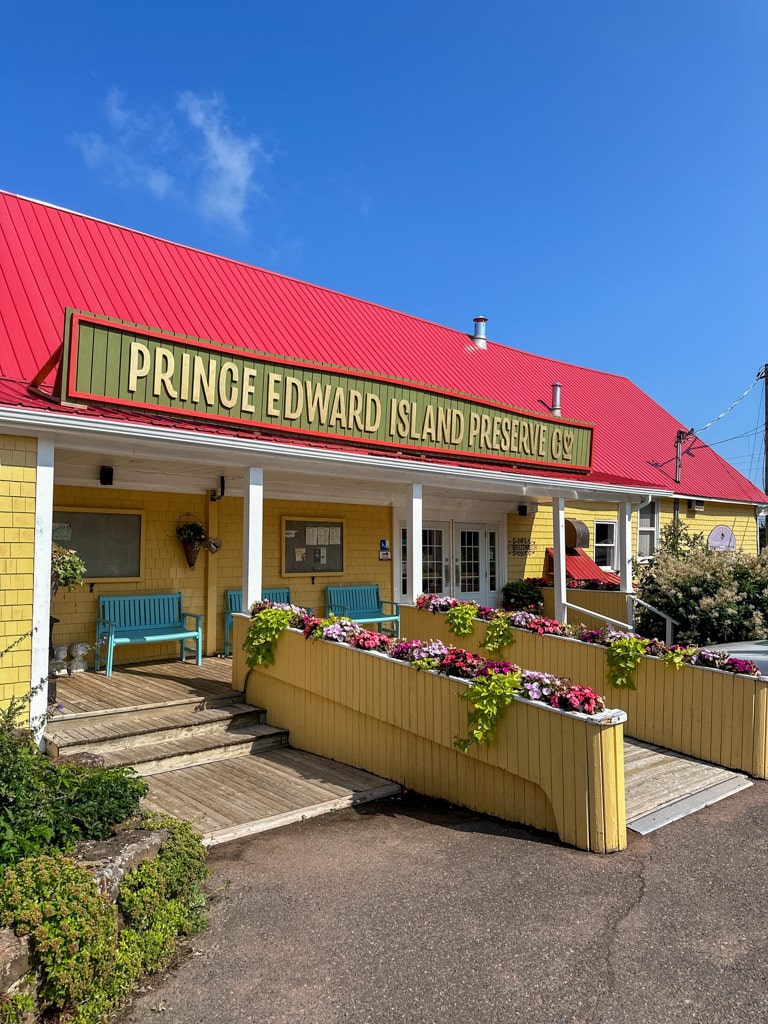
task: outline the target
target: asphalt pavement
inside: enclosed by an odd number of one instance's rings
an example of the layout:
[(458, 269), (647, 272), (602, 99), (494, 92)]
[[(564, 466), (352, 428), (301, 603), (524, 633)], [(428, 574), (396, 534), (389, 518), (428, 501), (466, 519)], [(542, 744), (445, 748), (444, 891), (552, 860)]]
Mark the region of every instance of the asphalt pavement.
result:
[(149, 980), (118, 1018), (120, 1024), (246, 1024), (341, 1024), (497, 1024), (601, 1024), (689, 1022), (759, 1024), (768, 1018), (768, 782), (757, 782), (751, 788), (644, 837), (630, 834), (628, 850), (605, 857), (573, 850), (547, 836), (411, 795), (362, 806), (216, 847), (209, 853), (211, 902), (208, 930), (193, 938), (185, 956), (170, 971)]

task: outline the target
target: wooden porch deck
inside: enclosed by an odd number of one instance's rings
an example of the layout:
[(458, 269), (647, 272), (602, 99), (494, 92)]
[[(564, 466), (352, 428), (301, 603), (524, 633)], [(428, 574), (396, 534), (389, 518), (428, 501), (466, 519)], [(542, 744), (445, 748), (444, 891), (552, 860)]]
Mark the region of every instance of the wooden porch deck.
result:
[[(400, 788), (378, 776), (302, 751), (284, 747), (252, 755), (173, 769), (150, 776), (146, 807), (186, 819), (213, 844), (394, 793)], [(145, 663), (118, 668), (110, 677), (90, 671), (57, 678), (57, 719), (106, 716), (128, 710), (171, 707), (191, 703), (209, 707), (238, 695), (231, 687), (231, 658), (205, 658), (201, 666), (177, 661)], [(752, 784), (747, 776), (633, 740), (625, 740), (625, 781), (628, 828), (644, 834)]]
[(202, 700), (233, 695), (231, 684), (232, 658), (204, 657), (201, 666), (179, 661), (150, 662), (116, 668), (111, 676), (90, 671), (57, 677), (56, 700), (61, 709), (54, 713), (54, 717), (70, 715), (95, 714), (167, 705), (195, 698)]

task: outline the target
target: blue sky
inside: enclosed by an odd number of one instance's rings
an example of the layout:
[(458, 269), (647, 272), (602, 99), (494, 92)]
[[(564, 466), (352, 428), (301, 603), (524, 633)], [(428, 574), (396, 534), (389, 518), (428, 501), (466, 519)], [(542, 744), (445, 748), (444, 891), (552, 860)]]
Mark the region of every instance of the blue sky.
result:
[[(687, 425), (699, 429), (740, 398), (768, 357), (768, 4), (760, 0), (392, 0), (384, 4), (331, 0), (106, 3), (5, 0), (0, 56), (0, 187), (342, 291), (468, 332), (476, 315), (487, 316), (490, 339), (629, 377)], [(763, 383), (702, 436), (746, 475), (761, 483), (763, 470)]]

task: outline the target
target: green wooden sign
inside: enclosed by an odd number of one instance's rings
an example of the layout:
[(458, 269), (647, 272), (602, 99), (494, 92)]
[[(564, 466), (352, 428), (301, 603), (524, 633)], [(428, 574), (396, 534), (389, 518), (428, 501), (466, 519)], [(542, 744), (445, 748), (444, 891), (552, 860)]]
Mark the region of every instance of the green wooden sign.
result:
[(516, 463), (589, 470), (591, 466), (592, 427), (552, 417), (540, 417), (459, 394), (391, 378), (243, 351), (69, 310), (62, 369), (65, 399), (80, 401), (91, 400), (251, 426), (255, 428), (331, 438), (402, 450), (448, 453)]

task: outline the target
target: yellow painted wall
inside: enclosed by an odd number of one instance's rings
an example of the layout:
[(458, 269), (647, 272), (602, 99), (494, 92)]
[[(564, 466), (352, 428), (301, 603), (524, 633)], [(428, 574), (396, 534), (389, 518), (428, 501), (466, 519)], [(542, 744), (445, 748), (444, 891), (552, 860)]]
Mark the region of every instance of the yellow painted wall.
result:
[[(535, 514), (522, 516), (514, 512), (507, 515), (507, 580), (543, 576), (545, 567), (546, 549), (553, 547), (552, 509), (550, 505), (541, 504)], [(757, 554), (757, 532), (754, 507), (706, 501), (704, 513), (689, 512), (686, 499), (679, 502), (680, 519), (692, 533), (703, 533), (705, 542), (711, 530), (720, 525), (728, 526), (735, 533), (738, 550), (753, 554)], [(595, 521), (618, 522), (618, 509), (616, 504), (571, 503), (566, 506), (565, 517), (581, 520), (588, 528), (590, 543), (585, 550), (594, 559)], [(660, 529), (674, 521), (674, 501), (666, 499), (660, 502)], [(632, 549), (635, 556), (637, 549), (637, 527), (638, 515), (634, 512), (632, 524)]]
[[(103, 581), (71, 591), (60, 590), (54, 602), (53, 615), (61, 620), (55, 628), (55, 641), (60, 644), (84, 641), (93, 643), (99, 595), (182, 591), (185, 610), (206, 615), (204, 648), (207, 655), (223, 649), (225, 589), (240, 589), (242, 577), (242, 530), (243, 500), (229, 497), (212, 504), (207, 495), (180, 495), (93, 488), (55, 487), (53, 507), (125, 509), (144, 512), (144, 575), (140, 580), (121, 582)], [(379, 506), (357, 506), (328, 503), (266, 500), (264, 506), (264, 587), (290, 586), (293, 602), (324, 612), (326, 584), (343, 583), (379, 583), (383, 599), (392, 599), (392, 563), (378, 561), (379, 541), (386, 538), (393, 544), (391, 507)], [(281, 575), (281, 534), (283, 517), (340, 521), (344, 522), (345, 572), (341, 575), (308, 577)], [(184, 512), (199, 517), (209, 534), (223, 540), (222, 548), (215, 556), (201, 551), (193, 571), (188, 568), (181, 546), (175, 537), (176, 522)], [(117, 647), (115, 651), (115, 664), (178, 657), (178, 644)]]
[(423, 794), (444, 799), (488, 814), (557, 832), (563, 841), (584, 850), (605, 853), (626, 847), (626, 824), (622, 725), (560, 714), (526, 701), (516, 701), (506, 710), (493, 743), (461, 753), (454, 745), (456, 735), (466, 735), (468, 705), (459, 698), (465, 684), (374, 655), (324, 641), (307, 643), (299, 633), (287, 630), (277, 642), (273, 667), (247, 671), (242, 646), (247, 620), (236, 618), (234, 633), (233, 684), (244, 686), (248, 702), (269, 708), (269, 722), (289, 729), (292, 745), (389, 777)]
[(0, 651), (7, 651), (0, 660), (0, 705), (6, 706), (12, 697), (29, 695), (31, 671), (31, 639), (29, 635), (32, 628), (37, 444), (35, 439), (0, 435), (0, 581)]
[[(515, 628), (515, 643), (491, 655), (495, 659), (508, 661), (526, 669), (565, 676), (604, 695), (608, 706), (624, 709), (628, 717), (624, 730), (627, 736), (763, 778), (768, 774), (768, 678), (737, 675), (704, 667), (686, 665), (677, 670), (656, 658), (644, 657), (632, 674), (635, 690), (612, 687), (607, 680), (607, 649), (566, 638), (539, 635)], [(401, 616), (402, 633), (410, 639), (436, 639), (488, 657), (482, 645), (487, 627), (477, 619), (473, 634), (458, 639), (449, 632), (445, 615), (404, 607)]]

